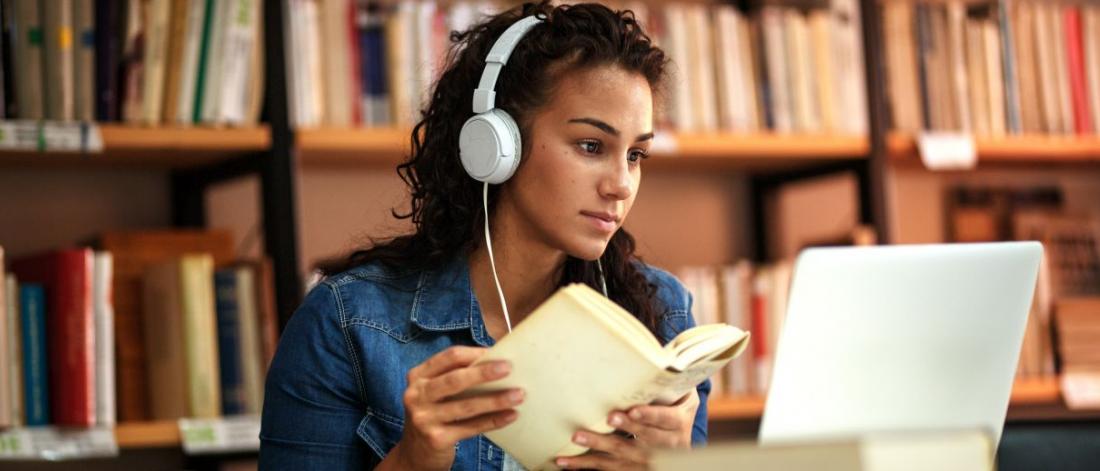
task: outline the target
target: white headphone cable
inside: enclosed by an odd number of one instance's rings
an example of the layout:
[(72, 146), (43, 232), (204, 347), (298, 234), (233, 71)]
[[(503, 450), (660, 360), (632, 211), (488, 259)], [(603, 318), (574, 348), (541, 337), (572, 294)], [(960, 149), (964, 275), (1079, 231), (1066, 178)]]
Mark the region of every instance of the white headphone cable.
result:
[(483, 201), (485, 237), (489, 257), (494, 279), (499, 296), (502, 310), (509, 334), (512, 330), (509, 314), (504, 295), (497, 273), (491, 242), (491, 238), (489, 228), (489, 220), (487, 199), (489, 183), (485, 182), (483, 188)]
[[(492, 247), (489, 227), (488, 202), (488, 190), (489, 182), (483, 183), (483, 201), (484, 221), (485, 240), (495, 284), (497, 289), (508, 332), (512, 332), (512, 327), (508, 310), (495, 265), (495, 260)], [(601, 289), (604, 296), (609, 298), (606, 280), (600, 259), (598, 257), (596, 262), (601, 285)]]

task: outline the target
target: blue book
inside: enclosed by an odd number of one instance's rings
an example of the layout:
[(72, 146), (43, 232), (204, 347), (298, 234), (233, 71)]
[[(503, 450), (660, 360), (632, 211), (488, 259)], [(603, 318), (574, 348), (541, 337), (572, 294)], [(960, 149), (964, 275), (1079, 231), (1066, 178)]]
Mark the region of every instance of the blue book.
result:
[(361, 88), (364, 95), (364, 120), (368, 125), (375, 126), (390, 124), (389, 107), (389, 100), (386, 67), (386, 49), (384, 23), (384, 18), (378, 4), (359, 5), (357, 19), (360, 60), (360, 70)]
[(48, 370), (46, 325), (46, 304), (44, 288), (41, 284), (25, 283), (20, 286), (21, 319), (23, 332), (24, 389), (26, 420), (27, 426), (48, 425), (50, 416), (49, 405)]
[(241, 360), (239, 302), (237, 296), (237, 278), (235, 269), (218, 270), (214, 275), (219, 361), (223, 415), (241, 414), (245, 412), (243, 375)]

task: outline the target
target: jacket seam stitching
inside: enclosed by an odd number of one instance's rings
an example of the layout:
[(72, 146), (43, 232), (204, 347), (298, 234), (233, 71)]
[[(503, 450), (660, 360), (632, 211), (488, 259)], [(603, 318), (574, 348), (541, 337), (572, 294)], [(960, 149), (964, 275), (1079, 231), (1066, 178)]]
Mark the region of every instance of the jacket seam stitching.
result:
[(340, 327), (345, 340), (347, 352), (352, 362), (356, 377), (357, 385), (361, 400), (366, 402), (366, 395), (364, 382), (360, 364), (357, 356), (354, 350), (349, 331), (347, 327), (347, 318), (344, 304), (335, 287), (330, 287), (330, 291), (337, 305), (337, 309), (340, 319)]

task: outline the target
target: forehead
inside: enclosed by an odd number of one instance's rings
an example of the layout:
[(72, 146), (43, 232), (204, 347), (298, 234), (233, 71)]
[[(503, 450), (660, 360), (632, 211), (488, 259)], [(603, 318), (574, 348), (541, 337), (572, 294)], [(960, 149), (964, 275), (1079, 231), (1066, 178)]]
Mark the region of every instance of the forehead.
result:
[(606, 113), (610, 115), (624, 114), (651, 120), (652, 100), (652, 92), (646, 78), (639, 73), (629, 72), (617, 67), (603, 66), (569, 71), (562, 76), (545, 111), (569, 114), (597, 114)]

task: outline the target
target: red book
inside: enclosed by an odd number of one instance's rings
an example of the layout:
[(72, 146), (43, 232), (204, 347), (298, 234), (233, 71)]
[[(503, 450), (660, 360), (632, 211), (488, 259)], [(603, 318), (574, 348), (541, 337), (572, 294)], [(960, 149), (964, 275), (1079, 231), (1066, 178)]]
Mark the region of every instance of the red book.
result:
[(96, 417), (95, 384), (95, 332), (93, 300), (93, 251), (85, 248), (56, 251), (13, 261), (12, 270), (21, 282), (41, 283), (46, 290), (48, 363), (49, 367), (49, 394), (51, 422), (57, 425), (85, 427), (94, 426)]
[(1085, 63), (1082, 39), (1082, 26), (1079, 6), (1067, 6), (1064, 10), (1064, 20), (1067, 60), (1071, 88), (1075, 127), (1076, 133), (1080, 135), (1092, 134), (1092, 118), (1090, 114), (1085, 67)]

